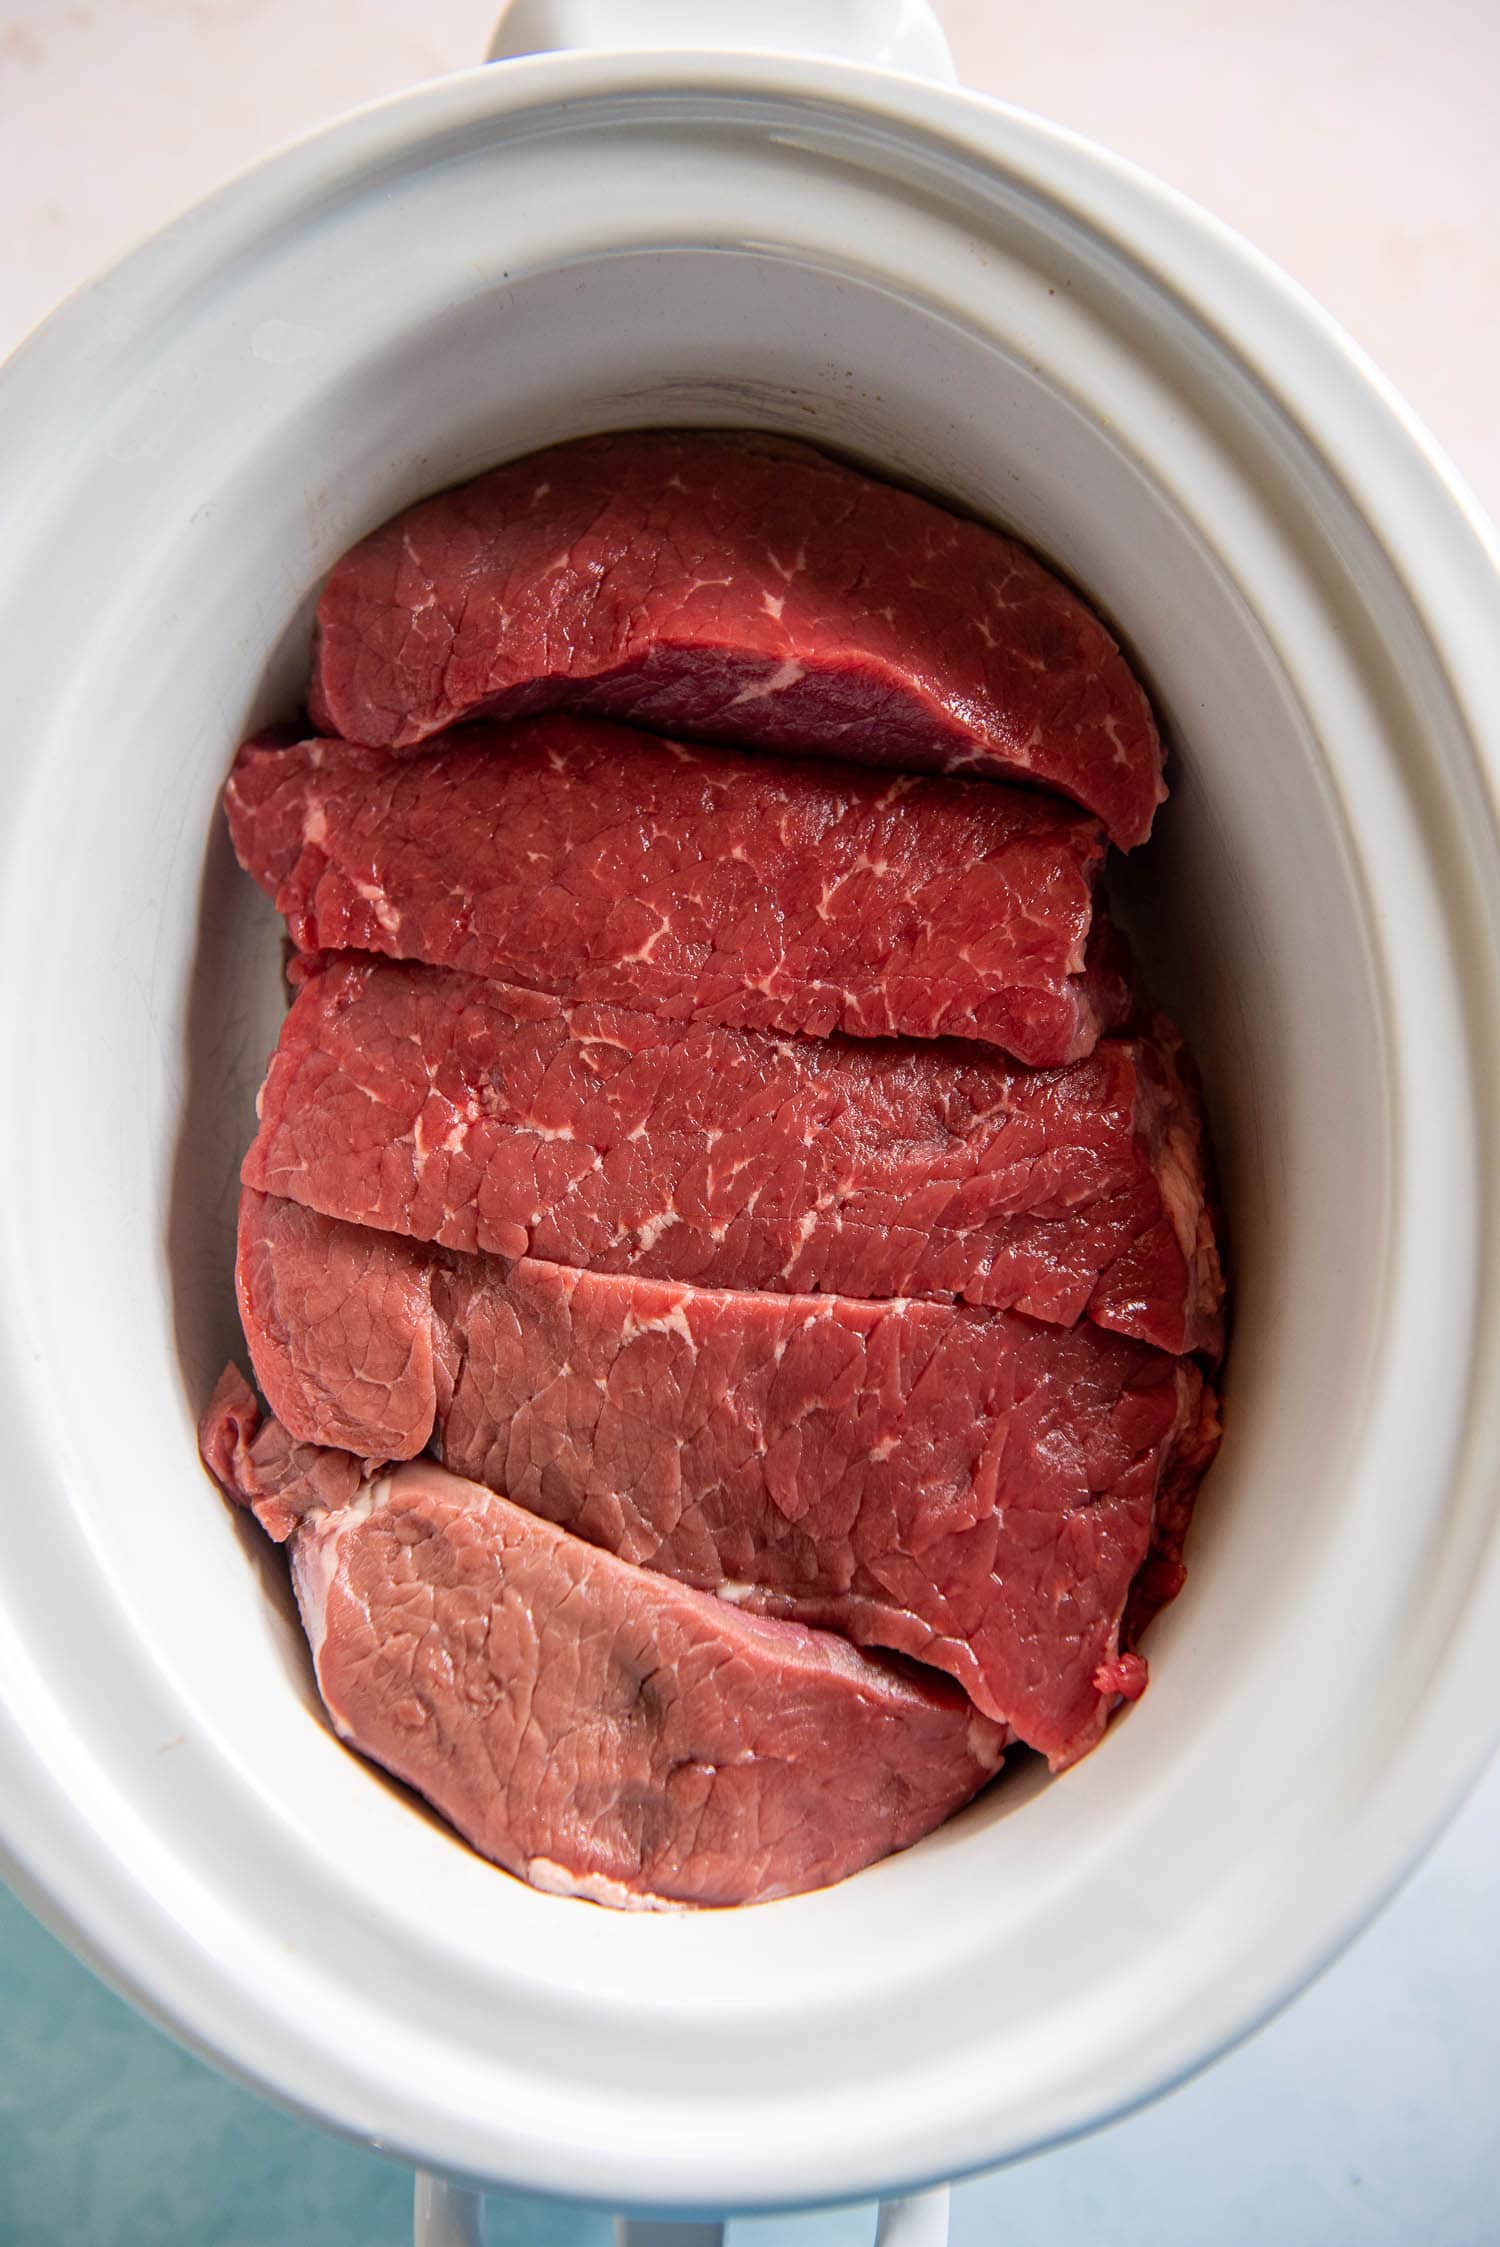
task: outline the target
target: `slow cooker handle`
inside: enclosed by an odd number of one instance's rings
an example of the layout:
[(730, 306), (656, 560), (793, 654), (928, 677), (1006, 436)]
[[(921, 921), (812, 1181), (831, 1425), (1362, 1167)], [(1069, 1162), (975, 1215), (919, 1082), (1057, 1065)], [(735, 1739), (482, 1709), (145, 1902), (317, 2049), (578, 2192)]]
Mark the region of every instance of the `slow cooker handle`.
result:
[(820, 55), (955, 85), (957, 76), (944, 33), (927, 0), (510, 0), (498, 23), (487, 59), (496, 61), (574, 49), (669, 48), (720, 48)]
[[(482, 2195), (420, 2172), (416, 2178), (414, 2247), (484, 2247)], [(880, 2204), (873, 2247), (947, 2247), (949, 2232), (949, 2192), (946, 2185), (930, 2192)], [(725, 2226), (718, 2222), (674, 2222), (619, 2217), (616, 2221), (616, 2247), (725, 2247)]]

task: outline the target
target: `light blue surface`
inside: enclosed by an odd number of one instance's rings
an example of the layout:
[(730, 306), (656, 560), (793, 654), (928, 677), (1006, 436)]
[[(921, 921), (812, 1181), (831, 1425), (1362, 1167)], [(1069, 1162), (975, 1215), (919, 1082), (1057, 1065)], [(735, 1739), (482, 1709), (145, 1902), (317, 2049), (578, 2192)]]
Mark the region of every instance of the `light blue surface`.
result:
[[(1497, 2247), (1500, 2230), (1500, 1769), (1496, 1769), (1408, 1889), (1326, 1978), (1252, 2043), (1155, 2108), (1078, 2144), (962, 2187), (954, 2197), (953, 2247), (1263, 2247)], [(132, 2015), (0, 1889), (0, 2241), (7, 2247), (404, 2247), (410, 2238), (411, 2179), (402, 2170), (278, 2113), (215, 2075)], [(603, 2215), (497, 2194), (488, 2207), (489, 2247), (608, 2247), (610, 2228)], [(871, 2215), (845, 2209), (801, 2223), (763, 2219), (734, 2226), (733, 2247), (869, 2247)]]

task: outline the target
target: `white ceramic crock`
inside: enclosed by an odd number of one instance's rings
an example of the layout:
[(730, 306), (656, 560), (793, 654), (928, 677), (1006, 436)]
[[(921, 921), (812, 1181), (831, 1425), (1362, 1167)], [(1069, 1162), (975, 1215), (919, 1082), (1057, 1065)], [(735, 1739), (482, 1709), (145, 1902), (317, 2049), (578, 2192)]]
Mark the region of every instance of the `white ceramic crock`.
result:
[[(1456, 1802), (1491, 1740), (1500, 1601), (1496, 1524), (1496, 1086), (1500, 581), (1486, 531), (1402, 406), (1312, 304), (1222, 228), (1128, 167), (1029, 116), (881, 70), (768, 54), (572, 53), (473, 71), (366, 110), (277, 155), (194, 211), (53, 318), (0, 379), (0, 618), (9, 719), (1, 779), (4, 1483), (0, 1495), (0, 1820), (6, 1874), (93, 1964), (180, 2036), (257, 2086), (341, 2129), (445, 2171), (626, 2205), (753, 2207), (856, 2196), (988, 2165), (1114, 2114), (1196, 2068), (1294, 1991), (1372, 1911)], [(491, 461), (585, 430), (647, 422), (759, 423), (829, 442), (1014, 527), (1094, 595), (1142, 665), (1175, 744), (1174, 797), (1126, 886), (1153, 972), (1205, 1061), (1232, 1217), (1238, 1306), (1226, 1442), (1194, 1531), (1190, 1588), (1151, 1634), (1152, 1691), (1064, 1780), (1006, 1783), (924, 1844), (827, 1893), (734, 1914), (620, 1916), (535, 1894), (491, 1870), (336, 1743), (320, 1721), (278, 1562), (209, 1492), (194, 1455), (194, 1419), (236, 1336), (228, 1274), (236, 1166), (280, 1002), (271, 918), (232, 869), (215, 800), (234, 743), (297, 696), (314, 587), (340, 549), (396, 506)]]

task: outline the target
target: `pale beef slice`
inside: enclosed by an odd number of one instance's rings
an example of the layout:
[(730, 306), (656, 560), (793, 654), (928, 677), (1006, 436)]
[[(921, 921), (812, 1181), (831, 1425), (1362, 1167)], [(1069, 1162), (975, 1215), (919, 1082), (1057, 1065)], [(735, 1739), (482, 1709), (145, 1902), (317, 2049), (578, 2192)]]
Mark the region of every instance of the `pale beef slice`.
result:
[(1160, 741), (1144, 694), (1098, 617), (1025, 549), (988, 528), (789, 441), (760, 435), (656, 431), (587, 439), (528, 457), (410, 508), (352, 550), (333, 570), (319, 604), (312, 706), (323, 730), (376, 745), (410, 747), (463, 718), (582, 708), (681, 733), (917, 770), (962, 770), (1055, 788), (1099, 815), (1122, 848), (1144, 841), (1163, 791)]
[(438, 1382), (429, 1272), (421, 1251), (397, 1237), (333, 1224), (246, 1190), (241, 1199), (235, 1289), (242, 1327), (260, 1386), (274, 1413), (296, 1439), (384, 1460), (414, 1457), (428, 1441), (436, 1413)]
[(1058, 1065), (1082, 1056), (1128, 1010), (1129, 994), (1093, 905), (1106, 843), (1097, 821), (1031, 792), (971, 782), (871, 775), (843, 767), (696, 749), (590, 721), (552, 718), (510, 728), (470, 728), (417, 759), (326, 741), (240, 751), (225, 796), (239, 861), (275, 901), (304, 951), (360, 950), (462, 970), (573, 998), (633, 1005), (671, 1020), (862, 1036), (947, 1034), (993, 1041), (1032, 1065)]
[(266, 1516), (263, 1460), (297, 1457), (311, 1470), (300, 1520), (284, 1474), (276, 1480), (274, 1535), (291, 1535), (294, 1581), (324, 1703), (342, 1738), (424, 1795), (480, 1852), (540, 1888), (614, 1905), (751, 1903), (819, 1888), (912, 1843), (970, 1799), (998, 1769), (1005, 1737), (944, 1681), (867, 1657), (834, 1635), (745, 1615), (713, 1598), (635, 1569), (426, 1461), (359, 1485), (360, 1462), (295, 1447), (273, 1421), (257, 1431), (253, 1398), (231, 1368), (204, 1422), (203, 1453), (231, 1494)]
[(1205, 1194), (1203, 1117), (1171, 1025), (1159, 1018), (1140, 1039), (1101, 1041), (1090, 1058), (1061, 1071), (1028, 1071), (972, 1046), (795, 1038), (702, 1025), (667, 1026), (640, 1010), (563, 1001), (448, 971), (343, 955), (306, 974), (261, 1090), (259, 1129), (241, 1170), (244, 1183), (339, 1218), (455, 1248), (721, 1287), (958, 1298), (1070, 1325), (1082, 1315), (1175, 1352), (1218, 1347), (1222, 1283)]
[[(445, 1462), (627, 1559), (949, 1670), (982, 1710), (1063, 1767), (1096, 1743), (1116, 1693), (1141, 1690), (1145, 1667), (1121, 1649), (1121, 1621), (1132, 1580), (1151, 1550), (1157, 1502), (1181, 1446), (1206, 1466), (1211, 1408), (1198, 1367), (1088, 1325), (1065, 1331), (1008, 1314), (899, 1300), (886, 1304), (705, 1289), (446, 1253), (335, 1221), (246, 1189), (241, 1216), (242, 1310), (257, 1377), (273, 1409), (300, 1441), (333, 1440), (370, 1455), (412, 1457), (436, 1434)], [(378, 1359), (402, 1370), (383, 1398), (363, 1357), (341, 1392), (348, 1339), (385, 1324)]]
[(284, 1542), (311, 1508), (336, 1511), (351, 1503), (377, 1464), (343, 1450), (299, 1442), (274, 1418), (265, 1419), (244, 1377), (231, 1364), (221, 1376), (199, 1427), (200, 1453), (209, 1472), (228, 1494), (254, 1514), (261, 1526), (276, 1542)]

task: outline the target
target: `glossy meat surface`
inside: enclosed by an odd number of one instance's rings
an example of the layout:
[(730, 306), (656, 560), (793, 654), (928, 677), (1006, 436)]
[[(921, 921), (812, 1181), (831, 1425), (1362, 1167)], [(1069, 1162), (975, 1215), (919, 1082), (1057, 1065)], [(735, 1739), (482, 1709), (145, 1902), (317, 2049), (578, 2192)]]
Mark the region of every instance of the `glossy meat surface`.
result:
[(1160, 741), (1144, 694), (1100, 619), (1026, 549), (986, 527), (790, 440), (745, 432), (647, 431), (584, 439), (524, 458), (410, 508), (355, 547), (333, 570), (319, 603), (312, 703), (317, 724), (345, 738), (394, 747), (414, 746), (459, 720), (570, 708), (763, 749), (1026, 781), (1056, 790), (1097, 813), (1123, 848), (1144, 841), (1162, 790)]
[(362, 950), (449, 967), (572, 998), (633, 1005), (673, 1021), (868, 1037), (948, 1035), (992, 1041), (1033, 1065), (1077, 1059), (1128, 1009), (1128, 992), (1093, 909), (1105, 844), (1097, 822), (1031, 792), (971, 782), (882, 777), (837, 766), (702, 750), (592, 721), (553, 718), (515, 727), (468, 728), (417, 759), (331, 741), (242, 748), (225, 794), (239, 859), (286, 916), (294, 941), (306, 951)]
[(900, 1299), (887, 1303), (715, 1290), (444, 1252), (335, 1221), (247, 1189), (242, 1199), (240, 1293), (259, 1385), (293, 1437), (381, 1457), (414, 1457), (435, 1435), (445, 1462), (631, 1561), (949, 1670), (980, 1708), (1063, 1766), (1095, 1744), (1112, 1705), (1126, 1599), (1153, 1542), (1158, 1499), (1185, 1444), (1204, 1468), (1205, 1384), (1197, 1366), (1086, 1324), (1067, 1331), (1008, 1314)]
[(668, 1025), (638, 1009), (563, 1000), (448, 971), (341, 955), (307, 971), (267, 1074), (243, 1182), (333, 1216), (456, 1248), (723, 1287), (882, 1298), (900, 1294), (960, 1298), (1069, 1325), (1084, 1315), (1173, 1351), (1216, 1346), (1222, 1284), (1205, 1206), (1202, 1110), (1180, 1067), (1180, 1040), (1163, 1018), (1139, 1038), (1102, 1040), (1089, 1058), (1061, 1071), (1031, 1071), (959, 1042), (812, 1040), (698, 1024)]
[(478, 1850), (540, 1888), (624, 1907), (754, 1903), (823, 1886), (915, 1841), (972, 1797), (998, 1769), (1005, 1738), (944, 1679), (864, 1655), (833, 1634), (747, 1615), (732, 1605), (632, 1567), (426, 1460), (360, 1481), (360, 1462), (294, 1445), (273, 1421), (257, 1428), (254, 1398), (231, 1370), (205, 1420), (203, 1448), (230, 1495), (263, 1511), (266, 1460), (301, 1462), (302, 1504), (283, 1471), (277, 1533), (291, 1538), (293, 1578), (323, 1700), (340, 1736), (424, 1795)]

